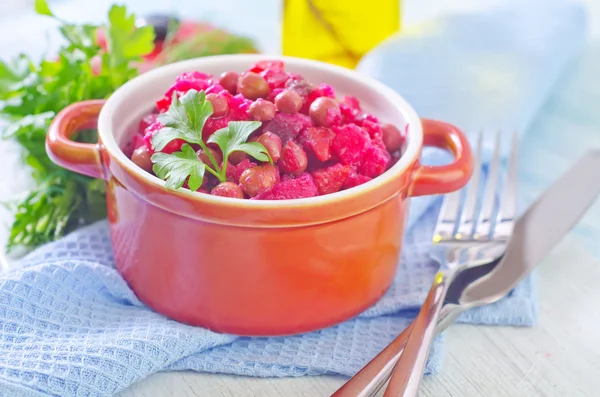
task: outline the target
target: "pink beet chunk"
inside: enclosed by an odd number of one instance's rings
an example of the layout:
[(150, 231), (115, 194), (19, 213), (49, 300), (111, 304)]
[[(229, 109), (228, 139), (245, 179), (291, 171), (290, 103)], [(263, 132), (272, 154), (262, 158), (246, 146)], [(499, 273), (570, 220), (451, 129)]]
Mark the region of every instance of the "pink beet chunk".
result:
[(382, 129), (379, 123), (376, 123), (370, 120), (366, 119), (364, 119), (362, 124), (362, 128), (369, 133), (369, 135), (372, 139), (378, 136), (382, 136)]
[(157, 121), (158, 115), (158, 114), (153, 113), (148, 115), (147, 115), (141, 119), (141, 120), (138, 127), (138, 133), (142, 134), (143, 135), (145, 131), (149, 126)]
[(313, 128), (308, 128), (300, 134), (298, 139), (307, 151), (312, 151), (319, 161), (326, 161), (331, 159), (331, 144), (336, 134), (331, 129), (323, 127), (315, 127)]
[[(251, 162), (248, 158), (244, 158), (240, 163), (235, 166), (230, 167), (235, 170), (234, 177), (235, 182), (239, 182), (240, 177), (243, 172), (247, 169), (252, 168), (257, 166), (257, 164), (253, 162)], [(228, 173), (229, 171), (229, 165), (227, 171)]]
[(295, 138), (303, 130), (312, 126), (312, 122), (309, 116), (298, 113), (292, 114), (278, 113), (272, 120), (265, 124), (263, 130), (271, 132), (279, 136), (281, 139), (284, 145), (290, 140)]
[(361, 159), (369, 145), (371, 140), (368, 133), (363, 129), (353, 124), (348, 124), (340, 127), (334, 127), (334, 131), (336, 132), (336, 136), (333, 140), (332, 145), (332, 150), (343, 164), (351, 165), (360, 163)]
[(343, 187), (345, 189), (350, 189), (350, 188), (358, 186), (372, 180), (372, 178), (367, 176), (362, 175), (352, 170), (344, 182)]
[(317, 170), (311, 173), (321, 195), (335, 193), (341, 189), (351, 170), (350, 166), (344, 165), (338, 163), (327, 168)]
[(390, 163), (391, 157), (389, 153), (385, 149), (377, 145), (371, 145), (366, 151), (364, 155), (361, 163), (359, 168), (359, 172), (363, 175), (373, 178), (378, 176), (385, 172), (387, 168)]
[(260, 200), (280, 200), (306, 198), (317, 196), (319, 192), (311, 174), (305, 173), (294, 179), (287, 179), (282, 181), (271, 188), (271, 189), (261, 193), (253, 198)]

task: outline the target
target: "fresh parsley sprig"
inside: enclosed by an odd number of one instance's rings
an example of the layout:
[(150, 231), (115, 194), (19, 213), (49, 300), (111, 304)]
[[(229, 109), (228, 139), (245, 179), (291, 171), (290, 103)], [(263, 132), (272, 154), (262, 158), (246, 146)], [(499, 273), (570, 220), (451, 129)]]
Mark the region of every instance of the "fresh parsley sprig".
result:
[[(221, 182), (225, 182), (227, 178), (227, 166), (229, 156), (234, 152), (244, 152), (259, 161), (273, 163), (266, 148), (258, 142), (246, 142), (251, 134), (260, 127), (261, 122), (253, 121), (230, 121), (226, 127), (214, 132), (205, 144), (202, 132), (206, 122), (213, 113), (213, 106), (206, 98), (206, 92), (191, 89), (180, 97), (175, 92), (169, 109), (165, 113), (159, 114), (158, 119), (163, 126), (152, 138), (151, 143), (156, 152), (151, 159), (154, 164), (153, 171), (157, 176), (165, 181), (165, 187), (169, 189), (177, 189), (182, 187), (186, 181), (191, 190), (196, 191), (203, 184), (205, 171), (212, 174)], [(160, 152), (174, 139), (180, 139), (186, 142), (179, 151), (169, 154)], [(221, 150), (224, 159), (221, 164), (218, 163), (207, 146), (207, 143), (215, 143)], [(206, 154), (212, 164), (205, 164), (198, 156), (191, 145), (198, 145)]]

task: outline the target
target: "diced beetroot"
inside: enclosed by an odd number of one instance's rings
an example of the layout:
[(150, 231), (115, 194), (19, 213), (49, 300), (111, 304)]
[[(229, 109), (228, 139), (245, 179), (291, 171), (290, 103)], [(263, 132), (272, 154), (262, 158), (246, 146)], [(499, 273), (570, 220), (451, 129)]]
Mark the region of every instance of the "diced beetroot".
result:
[(363, 113), (359, 103), (358, 99), (352, 96), (345, 96), (341, 98), (339, 107), (342, 117), (342, 124), (351, 123), (355, 123), (358, 125), (362, 125), (362, 118)]
[(359, 172), (363, 175), (373, 178), (378, 176), (385, 172), (390, 162), (391, 158), (390, 154), (383, 148), (375, 145), (371, 145), (366, 151), (364, 155), (361, 163), (359, 168)]
[(193, 72), (189, 73), (184, 73), (177, 77), (176, 82), (166, 93), (167, 96), (171, 97), (173, 90), (183, 94), (187, 92), (192, 89), (194, 89), (198, 91), (205, 90), (212, 85), (213, 85), (213, 81), (211, 80), (211, 76), (198, 72)]
[(165, 146), (162, 151), (163, 152), (168, 154), (181, 150), (181, 148), (185, 143), (185, 141), (180, 139), (175, 139)]
[(343, 185), (343, 189), (348, 189), (353, 187), (358, 186), (372, 180), (372, 178), (367, 176), (362, 175), (353, 170), (351, 170)]
[(282, 149), (280, 158), (277, 164), (282, 172), (294, 175), (298, 175), (302, 173), (306, 170), (308, 161), (306, 153), (302, 147), (293, 140), (289, 140)]
[(272, 89), (265, 99), (270, 102), (274, 103), (275, 99), (276, 96), (280, 93), (284, 91), (284, 88), (274, 88), (276, 89)]
[(228, 92), (225, 88), (218, 84), (214, 84), (206, 88), (205, 93), (208, 94), (215, 93), (213, 94), (218, 94), (224, 92)]
[(382, 133), (382, 130), (380, 124), (367, 119), (365, 119), (362, 124), (362, 128), (369, 133), (369, 135), (372, 139), (379, 135), (380, 137)]
[(222, 128), (227, 127), (229, 121), (231, 121), (231, 118), (227, 116), (218, 118), (209, 117), (205, 124), (202, 132), (203, 138), (205, 141), (216, 131)]
[(363, 118), (365, 121), (369, 121), (373, 123), (379, 123), (379, 122), (378, 118), (373, 115), (369, 113), (365, 113), (363, 116)]
[(172, 98), (166, 96), (162, 96), (164, 97), (160, 99), (156, 102), (156, 107), (159, 112), (162, 113), (167, 111), (169, 107), (172, 100)]
[(290, 140), (294, 138), (303, 130), (312, 126), (312, 122), (309, 116), (297, 113), (295, 114), (278, 113), (272, 120), (264, 124), (263, 130), (272, 132), (280, 137), (284, 145)]
[(336, 134), (331, 129), (324, 127), (312, 127), (305, 130), (299, 135), (298, 140), (307, 151), (312, 151), (319, 161), (326, 161), (331, 159), (331, 144)]
[(327, 110), (326, 121), (326, 125), (331, 126), (339, 125), (341, 122), (341, 116), (339, 110), (340, 109), (332, 108), (334, 109), (329, 109)]
[(281, 182), (275, 185), (269, 190), (265, 191), (254, 197), (254, 199), (263, 200), (278, 200), (295, 199), (313, 197), (319, 194), (317, 187), (311, 175), (307, 173), (304, 173), (293, 179), (282, 180)]
[(275, 71), (284, 71), (284, 63), (283, 61), (273, 60), (266, 60), (264, 61), (260, 61), (253, 65), (249, 70), (249, 71), (257, 73), (259, 73), (267, 69)]
[(371, 140), (372, 145), (378, 146), (379, 147), (387, 151), (383, 138), (383, 134), (376, 134)]
[[(145, 131), (143, 140), (147, 148), (154, 154), (154, 149), (152, 145), (151, 138), (157, 133), (158, 133), (163, 126), (158, 120), (148, 127)], [(180, 150), (183, 145), (186, 142), (180, 139), (175, 139), (169, 143), (163, 148), (162, 152), (169, 154), (174, 152)]]
[(287, 174), (283, 174), (285, 175), (281, 176), (281, 181), (284, 181), (291, 180), (295, 179), (294, 176)]
[(288, 73), (288, 79), (286, 83), (286, 89), (290, 90), (297, 93), (299, 95), (305, 100), (309, 96), (312, 91), (312, 85), (307, 81), (300, 75), (292, 74)]
[(157, 107), (161, 113), (162, 112), (166, 111), (171, 104), (173, 92), (176, 92), (180, 95), (185, 93), (192, 89), (199, 91), (207, 89), (214, 84), (212, 76), (199, 72), (196, 71), (188, 73), (183, 73), (176, 78), (176, 82), (169, 88), (162, 99), (157, 102)]
[[(234, 177), (235, 181), (238, 182), (241, 175), (245, 170), (257, 166), (257, 164), (251, 161), (247, 158), (244, 158), (240, 163), (235, 166), (231, 167), (231, 168), (235, 170)], [(229, 170), (228, 168), (227, 173)]]
[(153, 113), (148, 115), (147, 115), (141, 119), (139, 124), (138, 127), (138, 132), (143, 135), (146, 129), (152, 124), (157, 121), (158, 114)]
[(250, 118), (248, 112), (249, 107), (252, 103), (252, 101), (245, 98), (240, 94), (238, 94), (229, 98), (229, 112), (228, 116), (232, 120), (240, 121), (241, 120), (249, 120)]
[(349, 109), (353, 110), (357, 112), (357, 114), (362, 112), (362, 110), (360, 106), (360, 104), (357, 98), (352, 96), (343, 96), (340, 101), (340, 104), (342, 104), (349, 108)]
[(313, 178), (321, 195), (338, 192), (342, 187), (350, 172), (351, 168), (350, 166), (338, 163), (329, 167), (312, 172)]
[(314, 170), (320, 169), (327, 166), (326, 163), (328, 162), (324, 162), (318, 159), (314, 153), (315, 152), (309, 151), (311, 150), (306, 150), (307, 158), (307, 166), (306, 171), (309, 172), (316, 171)]
[(364, 129), (352, 124), (348, 124), (343, 126), (334, 128), (336, 135), (332, 143), (332, 150), (343, 164), (353, 165), (351, 164), (358, 164), (370, 143), (370, 138), (368, 134)]
[(267, 69), (260, 73), (260, 74), (267, 82), (271, 90), (284, 88), (288, 78), (288, 75), (282, 70)]
[(357, 116), (353, 122), (355, 122), (353, 123), (362, 127), (365, 122), (367, 122), (378, 123), (378, 119), (374, 116), (370, 114), (366, 113), (362, 113)]
[(185, 72), (180, 75), (176, 78), (176, 82), (183, 81), (203, 81), (211, 79), (213, 76), (208, 74), (197, 71), (193, 71), (191, 72)]
[(341, 115), (341, 123), (343, 124), (354, 123), (357, 118), (359, 114), (359, 111), (347, 105), (348, 104), (341, 103), (339, 106), (340, 111)]
[(335, 98), (335, 91), (333, 87), (331, 85), (327, 84), (321, 84), (319, 88), (321, 90), (322, 96), (330, 97), (331, 98)]
[[(227, 162), (226, 175), (226, 180), (229, 182), (237, 182), (240, 178), (236, 178), (237, 170), (236, 166), (232, 164), (229, 162)], [(222, 168), (222, 163), (221, 166)]]
[(139, 134), (136, 134), (134, 137), (132, 142), (134, 150), (140, 147), (145, 145), (144, 138), (144, 136)]
[(141, 134), (135, 134), (131, 140), (127, 143), (125, 145), (122, 149), (123, 153), (128, 157), (132, 157), (134, 151), (140, 147), (145, 146), (144, 136)]

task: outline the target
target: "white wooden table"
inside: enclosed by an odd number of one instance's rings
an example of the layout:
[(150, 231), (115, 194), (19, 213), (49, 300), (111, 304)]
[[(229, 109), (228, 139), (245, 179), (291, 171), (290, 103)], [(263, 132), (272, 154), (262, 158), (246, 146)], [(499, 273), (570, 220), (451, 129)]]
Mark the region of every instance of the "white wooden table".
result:
[[(597, 203), (579, 225), (551, 254), (541, 266), (538, 274), (541, 298), (540, 319), (534, 328), (493, 327), (456, 325), (447, 330), (444, 365), (441, 374), (425, 378), (422, 388), (422, 396), (505, 396), (509, 397), (558, 396), (600, 396), (600, 289), (597, 282), (600, 278), (600, 203)], [(591, 44), (572, 72), (564, 78), (526, 137), (522, 149), (520, 192), (531, 201), (561, 172), (590, 147), (600, 147), (600, 0), (588, 0), (592, 10), (592, 36), (596, 37), (596, 44)], [(327, 376), (279, 379), (264, 379), (185, 372), (155, 374), (120, 393), (119, 397), (252, 396), (328, 396), (347, 379), (341, 377)], [(460, 1), (450, 5), (442, 0), (405, 0), (405, 17), (408, 22), (416, 22), (443, 12), (450, 7), (465, 8), (482, 7), (499, 1)], [(25, 172), (18, 165), (18, 155), (10, 144), (3, 142), (0, 146), (2, 164), (12, 164), (13, 173), (0, 172), (0, 201), (26, 187), (27, 179), (16, 176)], [(14, 52), (14, 35), (0, 35), (0, 53), (3, 57)], [(0, 30), (16, 27), (16, 22), (3, 19)], [(30, 0), (9, 0), (7, 4), (26, 3)], [(35, 37), (22, 39), (35, 47)], [(0, 239), (6, 239), (6, 229), (0, 228)]]

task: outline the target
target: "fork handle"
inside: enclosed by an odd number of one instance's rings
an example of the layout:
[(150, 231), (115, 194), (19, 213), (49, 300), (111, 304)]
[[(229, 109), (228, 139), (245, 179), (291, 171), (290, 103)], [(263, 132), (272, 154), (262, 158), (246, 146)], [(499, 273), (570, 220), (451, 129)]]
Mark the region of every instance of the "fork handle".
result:
[(390, 382), (383, 397), (393, 397), (397, 396), (408, 397), (417, 396), (422, 377), (432, 342), (436, 334), (436, 328), (450, 279), (444, 272), (438, 272), (422, 307), (412, 327), (404, 350), (394, 369)]

